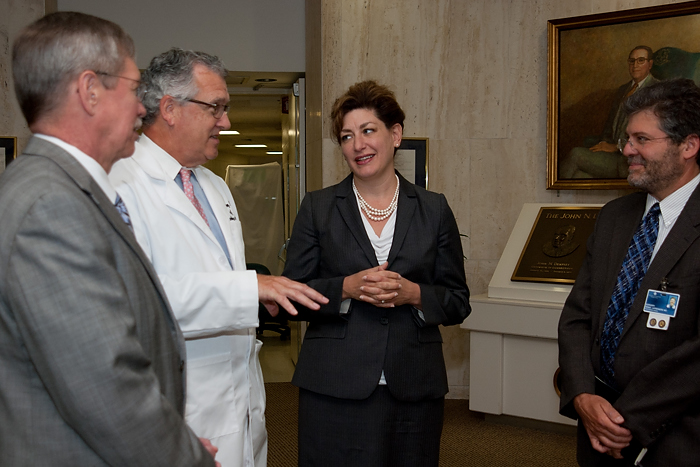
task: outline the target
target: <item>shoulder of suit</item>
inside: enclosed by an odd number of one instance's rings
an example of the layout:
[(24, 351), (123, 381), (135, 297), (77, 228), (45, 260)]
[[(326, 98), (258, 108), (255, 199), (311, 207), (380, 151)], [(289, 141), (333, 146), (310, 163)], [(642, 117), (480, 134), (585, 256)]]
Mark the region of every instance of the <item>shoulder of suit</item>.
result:
[(632, 209), (638, 206), (645, 206), (647, 194), (643, 192), (635, 192), (610, 201), (603, 206), (600, 213), (615, 212)]

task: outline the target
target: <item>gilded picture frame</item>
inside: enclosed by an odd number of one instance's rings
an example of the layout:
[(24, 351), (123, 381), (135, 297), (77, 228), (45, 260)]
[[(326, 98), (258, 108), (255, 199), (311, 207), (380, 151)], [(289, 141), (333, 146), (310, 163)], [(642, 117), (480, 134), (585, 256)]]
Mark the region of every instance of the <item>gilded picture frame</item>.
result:
[[(644, 63), (651, 68), (641, 85), (675, 77), (688, 77), (700, 83), (700, 1), (688, 2), (553, 20), (548, 21), (547, 169), (547, 189), (629, 189), (626, 179), (626, 158), (615, 149), (618, 133), (624, 135), (626, 118), (620, 108), (620, 103), (637, 88), (632, 89), (639, 64), (628, 63), (628, 60), (649, 55), (638, 47), (647, 47), (652, 50), (651, 59)], [(603, 145), (611, 152), (602, 151)]]

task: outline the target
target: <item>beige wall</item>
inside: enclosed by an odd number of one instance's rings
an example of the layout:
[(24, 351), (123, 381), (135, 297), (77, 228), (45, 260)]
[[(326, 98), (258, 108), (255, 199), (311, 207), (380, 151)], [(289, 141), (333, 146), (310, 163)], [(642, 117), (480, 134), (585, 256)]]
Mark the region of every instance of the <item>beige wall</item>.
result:
[[(307, 0), (307, 32), (307, 56), (308, 134), (307, 157), (315, 172), (309, 173), (309, 186), (328, 186), (341, 180), (348, 172), (339, 151), (330, 138), (328, 117), (333, 100), (356, 81), (373, 78), (392, 87), (406, 114), (405, 135), (430, 138), (429, 189), (445, 194), (456, 216), (460, 231), (470, 237), (463, 240), (468, 284), (473, 294), (485, 293), (489, 281), (524, 202), (591, 203), (606, 202), (622, 193), (607, 191), (546, 191), (547, 20), (677, 2), (646, 0), (372, 0), (345, 2), (334, 0)], [(444, 330), (445, 350), (452, 397), (468, 398), (468, 333), (456, 326)]]
[(0, 0), (0, 136), (18, 136), (18, 155), (28, 141), (31, 134), (22, 115), (15, 97), (11, 69), (11, 51), (13, 40), (23, 27), (44, 15), (45, 0)]

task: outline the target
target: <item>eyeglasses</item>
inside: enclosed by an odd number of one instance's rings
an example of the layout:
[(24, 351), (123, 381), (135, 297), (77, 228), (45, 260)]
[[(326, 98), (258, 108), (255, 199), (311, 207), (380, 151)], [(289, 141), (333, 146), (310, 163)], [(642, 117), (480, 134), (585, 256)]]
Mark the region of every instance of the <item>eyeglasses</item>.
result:
[(619, 138), (617, 145), (617, 149), (622, 153), (628, 142), (633, 149), (636, 146), (640, 148), (645, 146), (647, 143), (671, 138), (669, 136), (654, 138), (649, 138), (642, 136), (630, 136), (627, 138)]
[(141, 81), (139, 80), (120, 75), (115, 75), (104, 72), (98, 71), (94, 71), (94, 73), (98, 75), (124, 79), (129, 80), (136, 83), (140, 86), (141, 85)]
[(226, 113), (230, 110), (230, 104), (217, 104), (205, 102), (194, 99), (183, 99), (185, 100), (194, 103), (202, 105), (207, 106), (213, 109), (213, 114), (214, 118), (219, 119)]
[(651, 58), (639, 57), (637, 58), (629, 58), (628, 57), (627, 62), (630, 66), (635, 64), (642, 65), (647, 61), (651, 61)]
[(140, 101), (141, 99), (142, 101), (142, 96), (140, 95), (141, 81), (139, 80), (120, 75), (115, 75), (100, 71), (94, 71), (95, 74), (102, 76), (106, 76), (116, 78), (120, 78), (131, 81), (137, 83), (137, 87), (133, 90), (136, 94)]

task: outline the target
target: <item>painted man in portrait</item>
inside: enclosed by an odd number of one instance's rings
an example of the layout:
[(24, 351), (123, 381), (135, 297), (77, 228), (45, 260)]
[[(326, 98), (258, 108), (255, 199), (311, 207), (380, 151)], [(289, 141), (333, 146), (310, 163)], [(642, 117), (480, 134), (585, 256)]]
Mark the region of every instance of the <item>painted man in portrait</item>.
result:
[(632, 49), (627, 60), (628, 67), (631, 80), (619, 87), (615, 94), (603, 132), (597, 143), (589, 147), (576, 147), (560, 161), (559, 174), (559, 179), (614, 178), (626, 178), (628, 174), (627, 158), (620, 153), (617, 147), (617, 143), (620, 138), (625, 138), (625, 131), (627, 124), (627, 118), (622, 110), (622, 103), (637, 90), (659, 81), (650, 74), (653, 64), (653, 52), (651, 48), (642, 44)]

